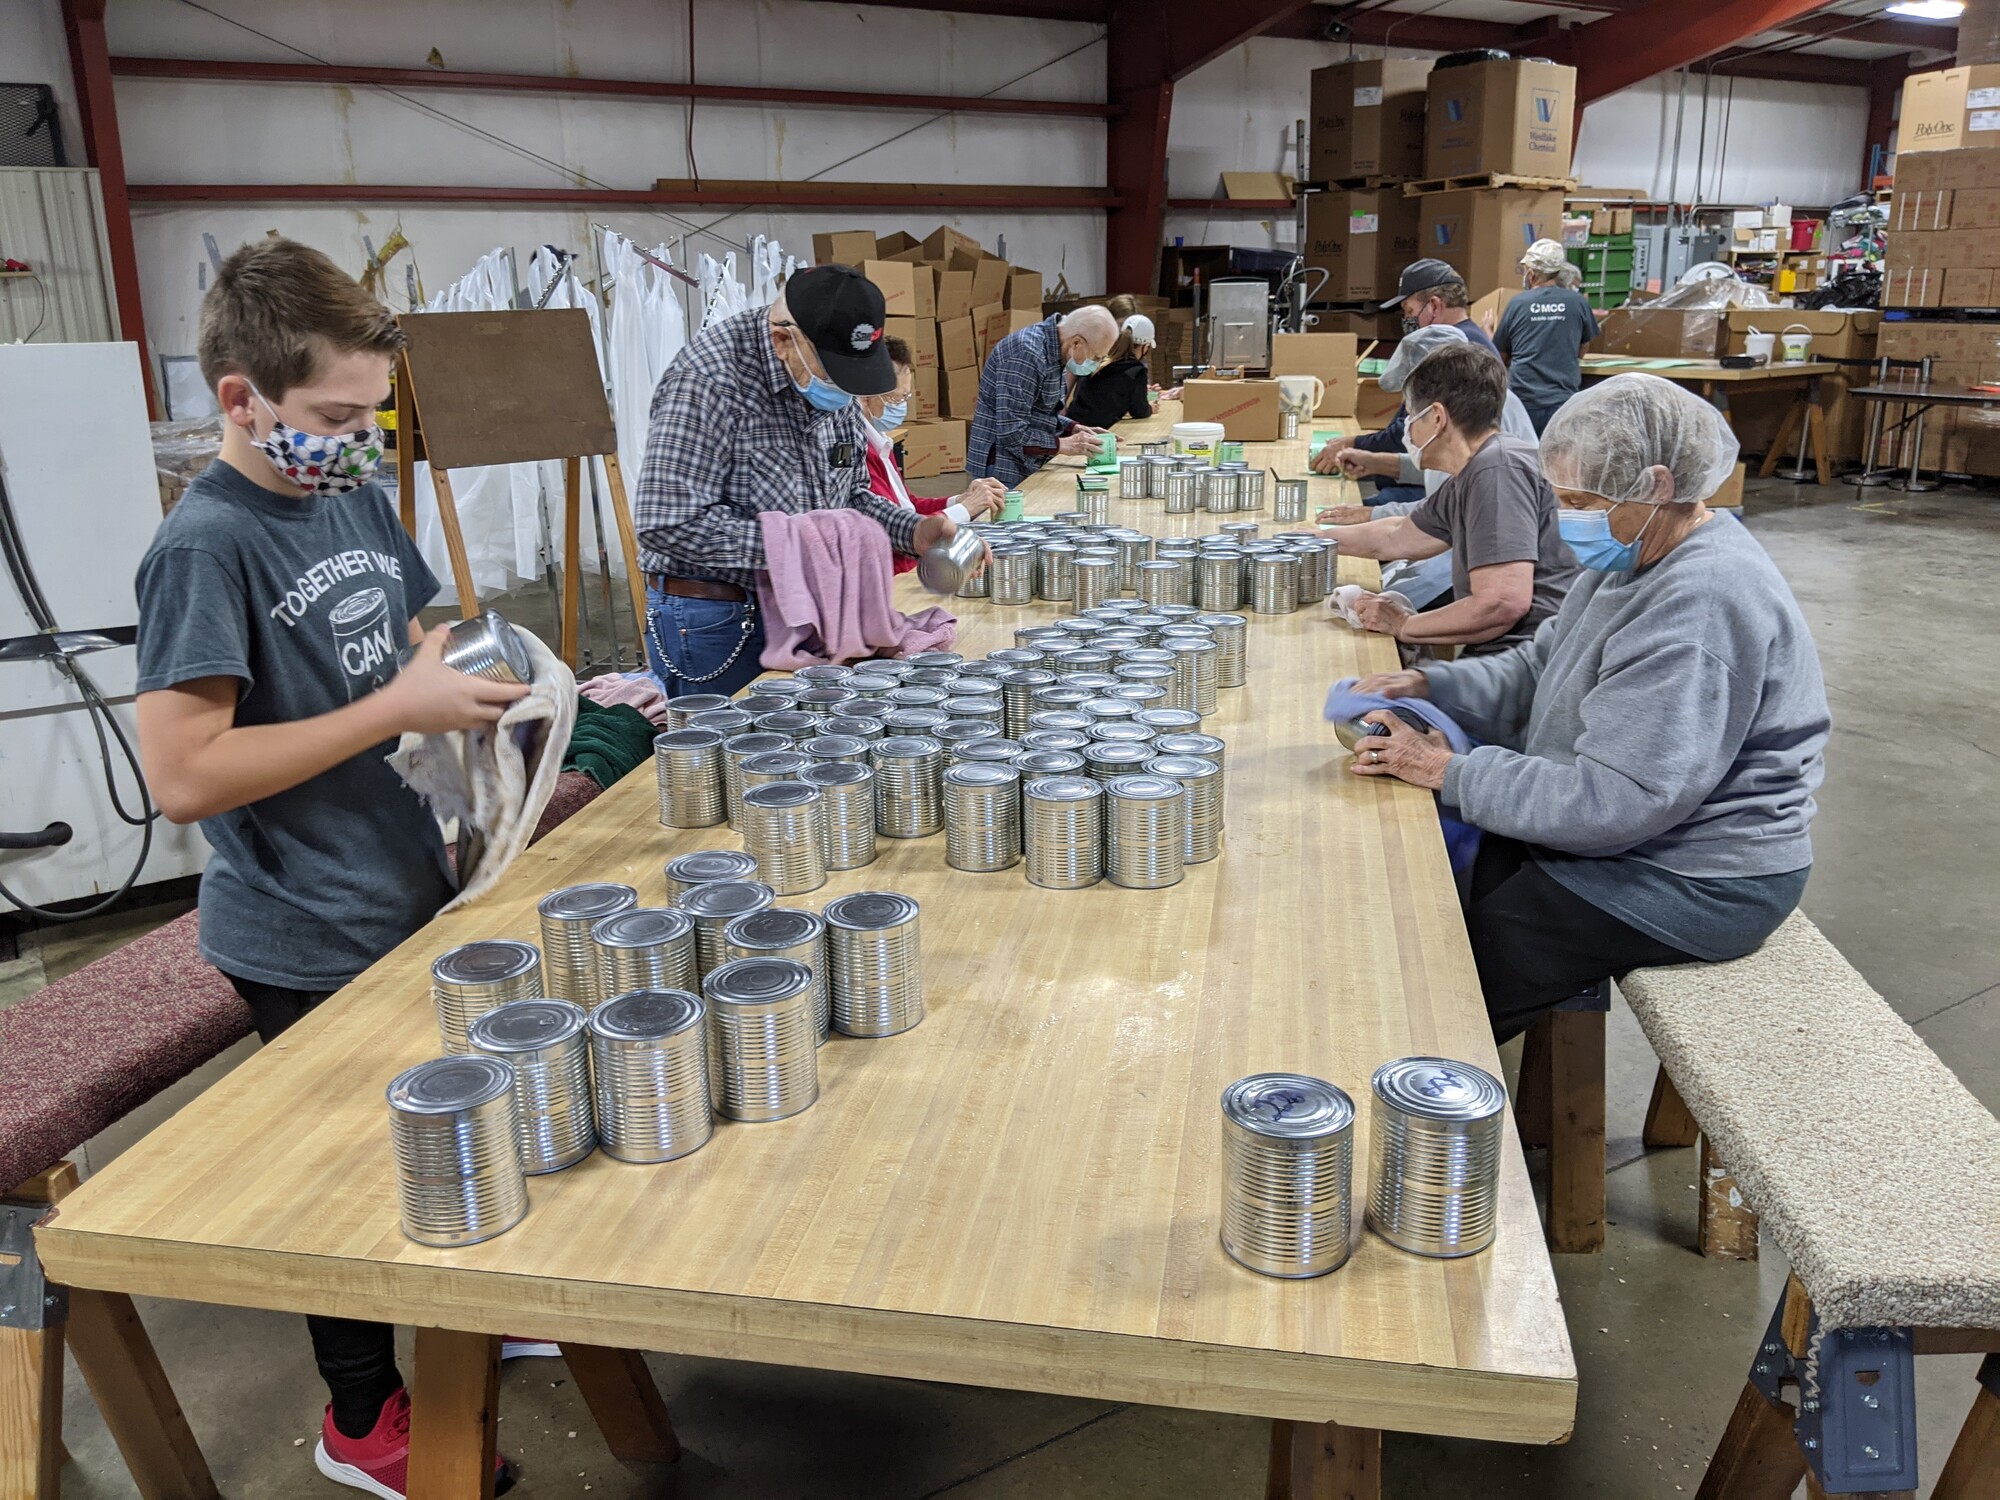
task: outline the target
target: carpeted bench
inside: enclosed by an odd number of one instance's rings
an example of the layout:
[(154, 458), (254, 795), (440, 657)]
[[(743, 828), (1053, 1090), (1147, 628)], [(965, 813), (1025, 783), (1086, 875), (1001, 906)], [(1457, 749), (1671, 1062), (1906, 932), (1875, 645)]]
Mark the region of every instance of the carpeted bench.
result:
[[(60, 1394), (65, 1335), (143, 1494), (211, 1496), (215, 1488), (129, 1297), (51, 1287), (30, 1298), (5, 1296), (15, 1280), (40, 1285), (30, 1230), (78, 1179), (69, 1153), (251, 1032), (251, 1014), (226, 978), (199, 955), (198, 914), (192, 911), (124, 945), (0, 1013), (0, 1497), (55, 1495), (61, 1463)], [(582, 772), (564, 772), (532, 837), (538, 839), (601, 793), (597, 782)]]
[[(1699, 1494), (1709, 1500), (1785, 1497), (1807, 1476), (1824, 1493), (1904, 1494), (1916, 1490), (1913, 1356), (1924, 1352), (1987, 1352), (1978, 1403), (1933, 1493), (1937, 1500), (2000, 1496), (2000, 1124), (1804, 916), (1794, 913), (1756, 954), (1731, 962), (1634, 971), (1620, 985), (1688, 1114), (1793, 1267), (1793, 1279), (1752, 1362), (1752, 1373)], [(1782, 1398), (1797, 1389), (1797, 1412)]]

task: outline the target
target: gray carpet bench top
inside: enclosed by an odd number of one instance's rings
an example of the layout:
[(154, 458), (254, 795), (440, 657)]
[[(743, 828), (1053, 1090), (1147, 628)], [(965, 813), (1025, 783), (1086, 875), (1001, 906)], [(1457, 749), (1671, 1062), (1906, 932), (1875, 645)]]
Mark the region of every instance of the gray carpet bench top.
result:
[(1811, 1296), (1823, 1325), (2000, 1328), (2000, 1123), (1804, 916), (1794, 913), (1758, 952), (1740, 960), (1634, 971), (1620, 985), (1670, 1078)]

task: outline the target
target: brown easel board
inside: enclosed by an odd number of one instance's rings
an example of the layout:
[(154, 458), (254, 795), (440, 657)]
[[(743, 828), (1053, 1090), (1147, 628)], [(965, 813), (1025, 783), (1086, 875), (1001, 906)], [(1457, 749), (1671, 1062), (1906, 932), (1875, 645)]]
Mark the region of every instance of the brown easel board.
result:
[(479, 610), (448, 470), (564, 459), (564, 563), (560, 655), (574, 667), (579, 643), (581, 464), (594, 456), (604, 461), (640, 641), (646, 638), (646, 611), (633, 522), (616, 450), (616, 434), (584, 308), (523, 311), (406, 314), (398, 321), (408, 340), (397, 366), (398, 469), (403, 523), (415, 534), (415, 463), (429, 461), (461, 611), (468, 618)]

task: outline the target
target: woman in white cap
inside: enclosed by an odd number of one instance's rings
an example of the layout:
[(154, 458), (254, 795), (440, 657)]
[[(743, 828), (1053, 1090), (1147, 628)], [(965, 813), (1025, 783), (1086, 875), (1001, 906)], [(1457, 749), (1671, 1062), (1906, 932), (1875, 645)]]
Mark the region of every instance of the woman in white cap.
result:
[(1509, 367), (1509, 389), (1521, 399), (1538, 436), (1556, 411), (1580, 388), (1582, 352), (1600, 333), (1593, 309), (1582, 293), (1564, 282), (1569, 263), (1563, 245), (1548, 238), (1532, 242), (1520, 261), (1524, 291), (1509, 302), (1492, 337), (1496, 348)]
[[(1150, 318), (1134, 311), (1122, 318), (1118, 341), (1102, 366), (1092, 375), (1077, 379), (1065, 412), (1075, 423), (1105, 430), (1124, 418), (1147, 418), (1153, 412), (1149, 402), (1150, 376), (1147, 361), (1156, 341), (1156, 330)], [(1112, 311), (1118, 312), (1118, 299), (1113, 300)]]
[(1539, 459), (1559, 502), (1558, 531), (1587, 572), (1529, 641), (1509, 651), (1361, 679), (1357, 691), (1431, 699), (1482, 744), (1465, 754), (1378, 711), (1387, 733), (1364, 741), (1352, 769), (1436, 790), (1462, 821), (1484, 830), (1465, 903), (1469, 935), (1496, 1040), (1519, 1034), (1541, 1013), (1635, 967), (1736, 958), (1755, 950), (1797, 904), (1813, 862), (1809, 832), (1831, 723), (1818, 659), (1806, 621), (1778, 569), (1741, 522), (1704, 505), (1732, 472), (1738, 443), (1716, 410), (1691, 392), (1652, 375), (1622, 374), (1578, 395), (1548, 424)]

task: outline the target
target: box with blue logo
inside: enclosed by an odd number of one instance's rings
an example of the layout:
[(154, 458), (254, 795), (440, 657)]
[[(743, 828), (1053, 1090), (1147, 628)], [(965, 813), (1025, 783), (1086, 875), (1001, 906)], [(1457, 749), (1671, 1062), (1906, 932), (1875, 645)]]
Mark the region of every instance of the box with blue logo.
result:
[(1575, 68), (1546, 61), (1519, 58), (1435, 68), (1429, 73), (1425, 178), (1494, 174), (1556, 178), (1569, 178), (1574, 140)]

